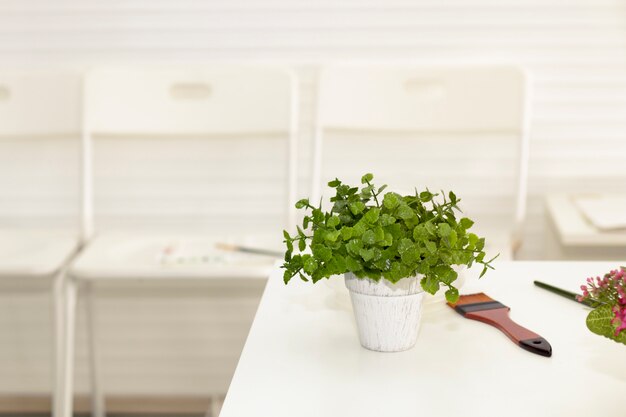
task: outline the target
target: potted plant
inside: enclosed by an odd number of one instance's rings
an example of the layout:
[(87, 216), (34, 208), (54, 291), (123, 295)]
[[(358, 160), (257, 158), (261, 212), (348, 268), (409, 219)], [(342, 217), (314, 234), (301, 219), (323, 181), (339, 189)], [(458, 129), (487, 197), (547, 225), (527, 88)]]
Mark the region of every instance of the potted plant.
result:
[(434, 294), (444, 286), (447, 301), (455, 302), (460, 295), (454, 283), (458, 276), (454, 266), (471, 266), (476, 263), (482, 264), (482, 278), (494, 259), (485, 260), (485, 239), (467, 231), (475, 224), (468, 218), (457, 218), (459, 200), (453, 192), (441, 196), (427, 190), (404, 196), (394, 192), (382, 193), (388, 186), (374, 187), (372, 173), (362, 176), (362, 188), (349, 186), (336, 179), (327, 184), (336, 192), (330, 200), (333, 205), (330, 211), (323, 211), (321, 203), (317, 208), (306, 199), (296, 202), (296, 208), (307, 211), (294, 237), (284, 230), (285, 245), (284, 280), (286, 284), (295, 276), (314, 283), (336, 275), (344, 275), (346, 286), (350, 293), (361, 343), (367, 349), (379, 351), (399, 351), (411, 348), (416, 342), (424, 293)]

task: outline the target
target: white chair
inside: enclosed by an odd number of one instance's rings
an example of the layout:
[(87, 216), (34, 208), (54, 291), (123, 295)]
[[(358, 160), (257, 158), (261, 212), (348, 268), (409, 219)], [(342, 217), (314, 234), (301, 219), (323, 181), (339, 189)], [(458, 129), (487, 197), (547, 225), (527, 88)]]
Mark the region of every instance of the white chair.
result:
[[(281, 242), (281, 228), (293, 225), (296, 182), (296, 163), (297, 91), (294, 77), (284, 70), (262, 67), (226, 66), (220, 67), (157, 69), (103, 69), (91, 71), (86, 77), (85, 94), (86, 110), (85, 165), (91, 167), (93, 145), (93, 167), (85, 171), (94, 177), (85, 179), (87, 200), (85, 230), (98, 230), (92, 242), (71, 266), (66, 293), (67, 323), (64, 382), (64, 416), (71, 416), (75, 309), (78, 284), (84, 282), (89, 303), (92, 282), (136, 279), (152, 281), (167, 279), (266, 278), (276, 258), (221, 251), (215, 246), (218, 241), (261, 246), (266, 240), (250, 236), (251, 232), (272, 233), (272, 241)], [(104, 397), (98, 373), (93, 314), (90, 319), (92, 370), (92, 408), (95, 416), (104, 416)]]
[(27, 287), (34, 282), (52, 286), (53, 349), (53, 415), (58, 417), (61, 394), (60, 373), (62, 354), (63, 313), (61, 300), (63, 280), (66, 264), (78, 248), (80, 199), (79, 176), (80, 165), (79, 150), (81, 122), (81, 77), (75, 73), (14, 71), (0, 73), (0, 153), (2, 157), (0, 164), (0, 188), (2, 192), (0, 207), (0, 281), (19, 287)]
[(320, 72), (316, 129), (313, 154), (312, 201), (319, 201), (323, 184), (335, 177), (358, 184), (360, 176), (367, 172), (375, 173), (375, 184), (388, 183), (399, 191), (413, 192), (414, 187), (421, 189), (428, 187), (431, 191), (452, 190), (463, 200), (460, 206), (478, 223), (475, 227), (487, 237), (488, 248), (506, 258), (521, 244), (521, 231), (525, 216), (527, 181), (529, 118), (528, 103), (528, 78), (521, 69), (510, 67), (446, 67), (344, 65), (325, 68)]

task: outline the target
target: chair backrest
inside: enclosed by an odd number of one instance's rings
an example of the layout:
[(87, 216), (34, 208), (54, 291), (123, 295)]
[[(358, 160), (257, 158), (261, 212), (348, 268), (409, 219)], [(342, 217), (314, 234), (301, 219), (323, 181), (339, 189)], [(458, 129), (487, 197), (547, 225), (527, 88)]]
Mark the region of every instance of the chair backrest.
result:
[[(91, 184), (95, 184), (96, 194), (95, 203), (103, 218), (99, 226), (117, 227), (126, 224), (149, 227), (153, 224), (166, 225), (169, 220), (182, 219), (185, 227), (223, 229), (239, 226), (248, 230), (272, 217), (271, 228), (293, 222), (293, 205), (295, 197), (296, 171), (297, 88), (293, 75), (281, 69), (243, 66), (220, 66), (218, 67), (106, 69), (94, 69), (87, 74), (85, 88), (86, 116), (85, 124), (86, 164), (90, 165), (92, 140), (95, 147), (93, 154), (95, 177), (85, 182), (87, 195), (92, 195)], [(85, 227), (92, 230), (94, 209), (88, 206)]]
[(79, 151), (81, 124), (81, 87), (82, 79), (80, 74), (60, 71), (40, 71), (13, 70), (0, 72), (0, 188), (2, 195), (0, 202), (0, 218), (5, 218), (10, 226), (22, 225), (28, 227), (77, 227), (80, 207), (79, 171), (80, 167)]
[[(451, 67), (445, 68), (406, 66), (333, 66), (322, 70), (319, 81), (316, 134), (314, 141), (312, 184), (312, 199), (319, 200), (322, 183), (334, 177), (356, 180), (366, 172), (372, 172), (378, 177), (376, 183), (388, 182), (411, 193), (413, 187), (452, 190), (463, 198), (462, 207), (466, 207), (471, 214), (488, 222), (497, 219), (499, 228), (506, 224), (510, 231), (517, 234), (525, 217), (526, 185), (528, 154), (528, 80), (524, 71), (514, 67)], [(333, 151), (322, 152), (322, 144)]]

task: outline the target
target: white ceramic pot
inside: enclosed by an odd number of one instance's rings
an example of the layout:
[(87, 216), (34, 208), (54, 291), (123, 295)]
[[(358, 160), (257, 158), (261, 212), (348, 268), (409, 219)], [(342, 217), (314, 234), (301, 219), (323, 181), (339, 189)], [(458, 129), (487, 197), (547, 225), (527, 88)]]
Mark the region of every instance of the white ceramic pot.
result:
[(394, 284), (382, 278), (379, 282), (366, 278), (362, 279), (348, 272), (345, 276), (345, 283), (350, 293), (361, 345), (368, 349), (383, 352), (395, 352), (409, 349), (415, 345), (419, 330), (424, 293), (419, 283), (421, 277), (405, 278)]

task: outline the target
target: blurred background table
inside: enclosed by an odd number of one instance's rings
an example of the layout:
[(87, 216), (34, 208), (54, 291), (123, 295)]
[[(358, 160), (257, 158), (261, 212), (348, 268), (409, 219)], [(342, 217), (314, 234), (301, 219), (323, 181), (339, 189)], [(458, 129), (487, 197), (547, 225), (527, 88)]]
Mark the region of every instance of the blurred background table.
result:
[(597, 227), (587, 218), (576, 204), (576, 199), (580, 196), (572, 195), (558, 194), (546, 197), (546, 206), (547, 226), (545, 230), (545, 259), (554, 259), (577, 260), (583, 259), (596, 260), (622, 260), (626, 258), (626, 228), (617, 228), (613, 230), (603, 230)]

